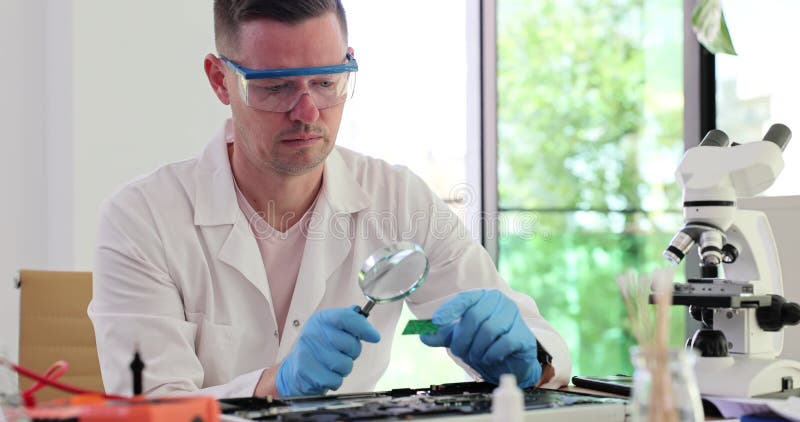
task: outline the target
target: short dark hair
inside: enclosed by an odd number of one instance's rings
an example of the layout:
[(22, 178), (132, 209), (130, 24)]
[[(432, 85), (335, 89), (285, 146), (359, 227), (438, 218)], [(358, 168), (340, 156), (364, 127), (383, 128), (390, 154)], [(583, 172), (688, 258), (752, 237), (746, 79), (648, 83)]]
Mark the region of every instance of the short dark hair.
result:
[(340, 0), (214, 0), (214, 25), (216, 46), (219, 53), (224, 54), (232, 54), (229, 50), (234, 48), (237, 44), (241, 24), (249, 20), (261, 18), (269, 19), (284, 23), (295, 24), (311, 18), (318, 17), (330, 12), (335, 12), (346, 41), (347, 39), (347, 26), (345, 12)]

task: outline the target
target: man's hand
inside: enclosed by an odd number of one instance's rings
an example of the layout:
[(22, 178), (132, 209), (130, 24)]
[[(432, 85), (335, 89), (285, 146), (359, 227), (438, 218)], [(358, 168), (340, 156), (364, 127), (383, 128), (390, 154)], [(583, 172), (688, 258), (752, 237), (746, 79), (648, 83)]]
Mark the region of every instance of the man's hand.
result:
[(542, 374), (542, 368), (537, 359), (537, 342), (529, 327), (523, 322), (516, 304), (498, 290), (473, 290), (460, 293), (438, 308), (433, 315), (432, 322), (440, 328), (436, 334), (429, 334), (420, 336), (423, 343), (430, 346), (449, 347), (451, 352), (473, 368), (487, 381), (497, 384), (502, 373), (514, 374), (520, 387), (530, 387), (538, 382)]
[(351, 372), (354, 360), (361, 354), (361, 340), (376, 343), (380, 340), (380, 335), (364, 316), (356, 312), (353, 307), (322, 310), (311, 316), (304, 327), (293, 349), (278, 369), (276, 376), (276, 387), (280, 396), (314, 395), (324, 394), (329, 390), (336, 390), (341, 386), (344, 377)]

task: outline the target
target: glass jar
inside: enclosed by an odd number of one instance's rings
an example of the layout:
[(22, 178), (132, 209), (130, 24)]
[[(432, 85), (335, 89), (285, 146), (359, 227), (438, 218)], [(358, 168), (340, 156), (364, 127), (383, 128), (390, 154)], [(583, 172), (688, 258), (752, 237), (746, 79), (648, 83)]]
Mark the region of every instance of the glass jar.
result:
[(702, 403), (693, 368), (697, 355), (693, 350), (673, 349), (657, 352), (652, 349), (632, 347), (630, 351), (632, 363), (634, 367), (633, 384), (630, 405), (631, 417), (633, 421), (670, 421), (691, 422), (704, 420)]
[(18, 388), (16, 372), (9, 366), (5, 360), (7, 355), (4, 348), (0, 346), (0, 422), (26, 422), (30, 420), (22, 403)]

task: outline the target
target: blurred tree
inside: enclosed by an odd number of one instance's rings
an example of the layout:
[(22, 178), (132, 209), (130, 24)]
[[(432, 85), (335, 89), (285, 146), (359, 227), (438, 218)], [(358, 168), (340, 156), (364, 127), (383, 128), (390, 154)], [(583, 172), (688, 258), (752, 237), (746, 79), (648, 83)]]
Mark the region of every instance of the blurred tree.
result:
[[(605, 374), (631, 371), (627, 351), (633, 340), (625, 329), (627, 317), (614, 278), (628, 269), (647, 271), (665, 265), (660, 253), (680, 224), (680, 192), (669, 177), (652, 177), (653, 166), (659, 164), (671, 173), (682, 151), (682, 102), (663, 101), (663, 90), (653, 89), (647, 77), (663, 75), (664, 69), (648, 70), (646, 8), (643, 0), (544, 0), (540, 1), (504, 0), (498, 1), (498, 190), (501, 219), (499, 270), (514, 288), (535, 297), (543, 313), (566, 338), (572, 349), (576, 374)], [(673, 47), (678, 53), (665, 59), (672, 61), (666, 80), (682, 82), (680, 38)], [(683, 310), (675, 308), (674, 342), (683, 342)], [(665, 91), (676, 90), (679, 98), (683, 83), (669, 83)], [(679, 12), (675, 30), (682, 29)], [(681, 4), (665, 6), (680, 11)]]

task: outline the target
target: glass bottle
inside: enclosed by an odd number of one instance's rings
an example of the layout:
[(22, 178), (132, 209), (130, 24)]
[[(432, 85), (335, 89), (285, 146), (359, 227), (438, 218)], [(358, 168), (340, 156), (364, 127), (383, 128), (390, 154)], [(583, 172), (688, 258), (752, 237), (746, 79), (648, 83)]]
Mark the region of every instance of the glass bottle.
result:
[(693, 368), (697, 354), (692, 350), (674, 349), (658, 352), (648, 348), (632, 347), (630, 351), (632, 363), (634, 367), (633, 384), (630, 407), (632, 421), (662, 421), (699, 422), (704, 420), (704, 416), (700, 394)]
[(8, 364), (6, 360), (8, 355), (4, 347), (0, 347), (0, 422), (25, 422), (30, 421), (20, 396), (17, 380), (17, 374)]

